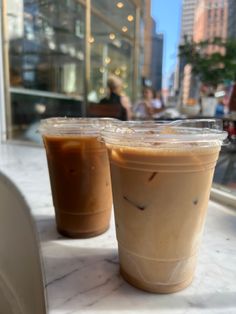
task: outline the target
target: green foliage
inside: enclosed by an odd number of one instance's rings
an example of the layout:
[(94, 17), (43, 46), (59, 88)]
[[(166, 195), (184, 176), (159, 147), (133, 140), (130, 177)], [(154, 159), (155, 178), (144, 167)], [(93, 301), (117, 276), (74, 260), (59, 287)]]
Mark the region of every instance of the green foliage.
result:
[[(192, 73), (200, 78), (200, 81), (205, 84), (215, 87), (220, 83), (222, 83), (226, 80), (235, 81), (236, 77), (236, 41), (231, 39), (225, 40), (220, 39), (222, 38), (217, 37), (212, 40), (208, 40), (202, 41), (197, 43), (192, 40), (188, 40), (186, 36), (185, 39), (184, 44), (179, 46), (179, 56), (183, 58), (185, 64), (191, 64), (192, 68)], [(210, 47), (215, 47), (212, 53), (208, 52)]]

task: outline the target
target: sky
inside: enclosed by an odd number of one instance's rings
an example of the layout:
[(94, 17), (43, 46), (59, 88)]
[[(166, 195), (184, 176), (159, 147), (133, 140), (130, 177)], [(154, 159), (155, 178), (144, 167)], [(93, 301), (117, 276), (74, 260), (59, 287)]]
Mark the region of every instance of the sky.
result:
[(181, 13), (181, 8), (182, 0), (152, 0), (151, 14), (157, 24), (157, 28), (156, 29), (158, 33), (164, 33), (164, 46), (163, 69), (163, 87), (167, 87), (168, 79), (175, 66), (178, 53), (177, 47), (178, 47), (179, 40)]

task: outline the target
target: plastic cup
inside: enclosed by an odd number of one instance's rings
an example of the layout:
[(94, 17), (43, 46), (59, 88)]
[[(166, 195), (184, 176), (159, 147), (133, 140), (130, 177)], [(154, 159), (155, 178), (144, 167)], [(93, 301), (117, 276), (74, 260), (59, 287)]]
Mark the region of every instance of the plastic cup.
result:
[(116, 228), (121, 274), (127, 281), (136, 287), (148, 291), (158, 293), (171, 293), (182, 289), (189, 285), (193, 279), (199, 247), (207, 210), (210, 191), (215, 166), (222, 142), (227, 136), (226, 132), (219, 130), (217, 122), (213, 120), (191, 120), (168, 123), (124, 122), (105, 129), (101, 134), (108, 148), (110, 163)]
[(83, 238), (95, 236), (104, 232), (108, 229), (109, 225), (112, 203), (112, 197), (108, 156), (105, 144), (98, 139), (100, 135), (101, 130), (111, 119), (68, 118), (49, 118), (41, 121), (40, 128), (47, 155), (48, 167), (52, 192), (53, 202), (55, 208), (56, 222), (58, 232), (66, 236), (74, 238)]

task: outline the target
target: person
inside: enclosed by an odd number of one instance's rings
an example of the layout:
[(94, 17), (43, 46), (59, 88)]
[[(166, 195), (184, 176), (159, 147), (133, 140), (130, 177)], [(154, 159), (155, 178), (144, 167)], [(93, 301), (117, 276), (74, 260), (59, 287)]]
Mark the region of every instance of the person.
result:
[(152, 106), (153, 92), (151, 87), (144, 87), (142, 95), (142, 97), (134, 106), (133, 110), (134, 114), (137, 119), (148, 119), (152, 118)]
[(99, 103), (102, 104), (117, 105), (121, 107), (120, 113), (118, 118), (121, 120), (128, 120), (132, 119), (131, 103), (130, 102), (129, 98), (123, 94), (123, 84), (121, 79), (116, 76), (112, 75), (110, 75), (107, 81), (108, 93), (107, 97), (101, 99)]
[(153, 91), (154, 97), (151, 102), (151, 113), (153, 117), (153, 118), (157, 118), (161, 115), (160, 114), (164, 109), (164, 104), (162, 96), (161, 91)]
[(223, 98), (219, 98), (216, 106), (215, 113), (215, 117), (223, 117), (224, 113), (224, 103)]

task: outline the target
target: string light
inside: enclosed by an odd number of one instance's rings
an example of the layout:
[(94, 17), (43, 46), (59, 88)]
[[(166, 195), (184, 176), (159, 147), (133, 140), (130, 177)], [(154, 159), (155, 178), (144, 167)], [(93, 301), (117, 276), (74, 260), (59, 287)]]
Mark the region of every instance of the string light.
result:
[(135, 19), (134, 18), (133, 15), (128, 15), (127, 18), (128, 21), (131, 22)]
[(104, 61), (105, 61), (106, 64), (109, 64), (111, 62), (111, 58), (110, 57), (106, 57)]
[(116, 37), (114, 33), (110, 33), (109, 36), (110, 39), (113, 40), (116, 38)]
[(100, 67), (99, 69), (100, 73), (104, 73), (105, 71), (104, 67)]
[(120, 74), (121, 73), (119, 68), (118, 67), (115, 71), (115, 74), (119, 76)]
[(100, 94), (104, 94), (105, 92), (105, 90), (102, 86), (100, 89), (99, 87), (99, 92)]
[(123, 8), (124, 5), (123, 2), (119, 2), (116, 4), (117, 8), (121, 9), (122, 8)]
[(91, 44), (95, 42), (94, 36), (93, 38), (92, 35), (89, 39), (89, 43)]

